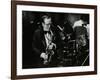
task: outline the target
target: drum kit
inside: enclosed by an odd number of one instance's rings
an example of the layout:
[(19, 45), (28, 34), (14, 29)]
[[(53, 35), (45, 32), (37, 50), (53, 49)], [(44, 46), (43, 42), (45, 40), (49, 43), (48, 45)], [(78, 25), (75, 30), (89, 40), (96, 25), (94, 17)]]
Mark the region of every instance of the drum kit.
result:
[[(89, 56), (88, 55), (89, 52), (85, 52), (87, 53), (87, 55), (80, 63), (79, 56), (81, 54), (83, 54), (81, 50), (80, 52), (80, 46), (78, 42), (77, 43), (77, 39), (72, 39), (72, 35), (74, 35), (72, 33), (68, 34), (65, 34), (63, 31), (63, 29), (61, 34), (65, 35), (63, 36), (61, 36), (61, 37), (63, 40), (61, 41), (63, 41), (63, 45), (61, 49), (58, 49), (58, 53), (59, 55), (58, 56), (59, 62), (58, 66), (84, 66), (84, 65), (87, 60)], [(87, 49), (86, 49), (86, 50), (90, 51)], [(63, 38), (62, 37), (66, 37), (64, 38)]]

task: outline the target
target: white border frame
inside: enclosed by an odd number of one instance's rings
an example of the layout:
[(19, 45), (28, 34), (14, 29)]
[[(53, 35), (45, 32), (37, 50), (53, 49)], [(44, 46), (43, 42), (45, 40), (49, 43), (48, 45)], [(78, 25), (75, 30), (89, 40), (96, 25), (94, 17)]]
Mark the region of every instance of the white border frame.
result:
[[(68, 8), (54, 7), (38, 6), (36, 6), (32, 5), (34, 6), (27, 5), (29, 6), (25, 5), (17, 5), (17, 75), (27, 75), (34, 74), (32, 75), (41, 74), (60, 73), (64, 73), (79, 72), (94, 71), (94, 9), (85, 9), (81, 8), (83, 9), (77, 8)], [(90, 44), (89, 46), (90, 50), (89, 52), (90, 56), (89, 60), (90, 58), (90, 65), (88, 66), (72, 67), (64, 67), (48, 68), (44, 68), (46, 69), (42, 68), (26, 69), (22, 69), (22, 10), (29, 11), (37, 11), (50, 12), (69, 13), (84, 13), (82, 14), (87, 13), (90, 15), (90, 22), (89, 22), (91, 27), (90, 30), (90, 35), (91, 33), (90, 38)]]

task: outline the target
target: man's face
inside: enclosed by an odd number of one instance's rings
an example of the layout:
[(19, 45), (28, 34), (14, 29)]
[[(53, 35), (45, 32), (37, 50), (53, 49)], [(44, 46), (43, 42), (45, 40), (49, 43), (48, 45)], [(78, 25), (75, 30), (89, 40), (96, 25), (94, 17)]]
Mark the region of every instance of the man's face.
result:
[(44, 21), (43, 25), (44, 23), (43, 29), (44, 27), (44, 31), (49, 31), (51, 23), (51, 18), (45, 18)]
[(79, 38), (77, 40), (79, 41), (77, 41), (80, 46), (84, 46), (88, 43), (86, 43), (86, 39), (85, 35), (81, 35), (77, 37)]
[(44, 21), (45, 26), (46, 25), (50, 25), (51, 23), (51, 18), (45, 18)]

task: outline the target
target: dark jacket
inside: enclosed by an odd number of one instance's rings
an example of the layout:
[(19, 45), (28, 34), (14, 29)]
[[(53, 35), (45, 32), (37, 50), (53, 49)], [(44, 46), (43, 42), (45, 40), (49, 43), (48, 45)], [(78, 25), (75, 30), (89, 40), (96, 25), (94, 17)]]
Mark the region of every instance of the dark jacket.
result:
[[(42, 26), (38, 26), (40, 27), (34, 32), (33, 37), (33, 41), (32, 46), (33, 50), (33, 54), (35, 54), (35, 56), (36, 56), (38, 61), (42, 61), (41, 60), (40, 56), (43, 51), (45, 54), (46, 47), (46, 43), (44, 35), (45, 34), (43, 30), (43, 27)], [(56, 44), (57, 40), (56, 42), (57, 38), (57, 32), (55, 31), (57, 31), (55, 27), (53, 26), (50, 27), (52, 32), (53, 32), (53, 43), (55, 43)]]

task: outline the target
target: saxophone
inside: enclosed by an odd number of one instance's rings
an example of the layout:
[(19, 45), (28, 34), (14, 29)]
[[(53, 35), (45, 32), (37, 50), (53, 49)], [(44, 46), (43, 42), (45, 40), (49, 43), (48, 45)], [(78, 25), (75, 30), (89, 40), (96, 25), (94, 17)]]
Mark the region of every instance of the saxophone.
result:
[[(51, 43), (47, 46), (46, 51), (47, 59), (44, 59), (43, 64), (45, 65), (47, 65), (51, 62), (52, 58), (53, 54), (54, 56), (54, 51), (56, 47), (57, 46), (53, 43)], [(51, 49), (48, 47), (52, 46), (52, 49)]]

